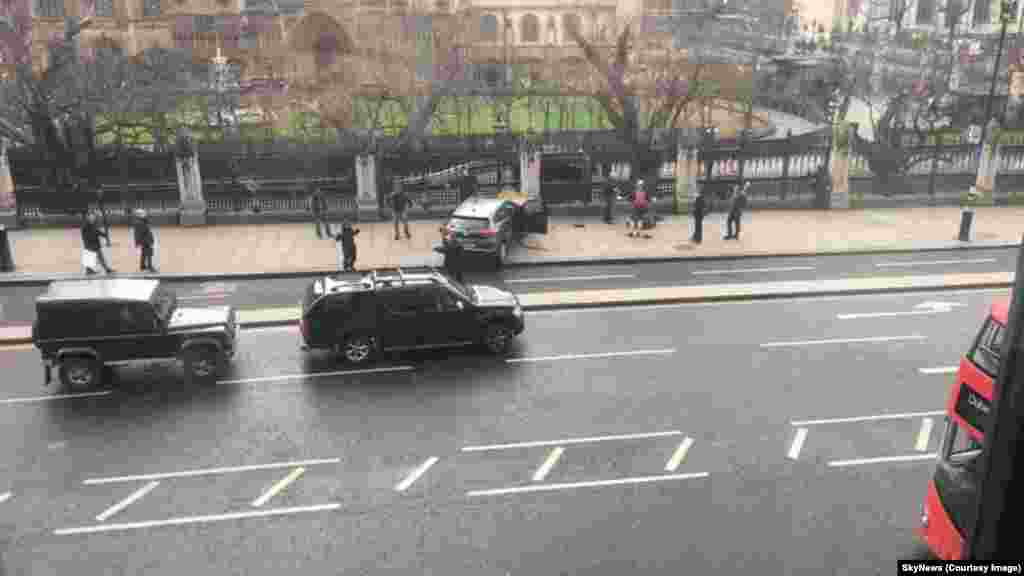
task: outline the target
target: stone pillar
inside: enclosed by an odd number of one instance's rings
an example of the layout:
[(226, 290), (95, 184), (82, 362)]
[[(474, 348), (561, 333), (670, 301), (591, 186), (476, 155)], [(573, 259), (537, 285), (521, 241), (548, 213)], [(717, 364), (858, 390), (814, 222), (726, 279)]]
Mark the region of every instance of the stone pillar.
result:
[(9, 144), (9, 140), (5, 138), (0, 139), (0, 225), (10, 228), (18, 225), (16, 200), (14, 184), (10, 169), (9, 158), (7, 152)]
[(977, 191), (986, 199), (990, 199), (996, 203), (1006, 203), (1008, 197), (1005, 192), (998, 192), (996, 182), (1001, 146), (999, 142), (999, 131), (997, 121), (993, 118), (987, 127), (985, 139), (983, 143), (975, 187)]
[(194, 141), (189, 133), (185, 129), (180, 129), (176, 138), (175, 160), (180, 201), (179, 216), (179, 224), (183, 226), (198, 226), (206, 224), (206, 203), (203, 191), (197, 151)]
[(374, 154), (357, 155), (355, 162), (355, 166), (357, 185), (357, 214), (360, 221), (381, 219), (380, 206), (378, 199), (377, 167)]
[(530, 151), (525, 149), (521, 149), (519, 155), (520, 158), (521, 192), (526, 194), (528, 202), (536, 202), (541, 200), (540, 173), (541, 165), (541, 153), (538, 151)]
[(698, 151), (694, 148), (680, 146), (677, 150), (675, 190), (673, 206), (673, 214), (685, 214), (689, 212), (690, 203), (696, 196), (698, 189), (697, 181), (699, 168), (698, 159)]
[(843, 122), (833, 128), (832, 148), (829, 161), (829, 170), (831, 178), (831, 188), (828, 208), (833, 209), (847, 209), (851, 208), (849, 182), (850, 148), (855, 135), (856, 124)]

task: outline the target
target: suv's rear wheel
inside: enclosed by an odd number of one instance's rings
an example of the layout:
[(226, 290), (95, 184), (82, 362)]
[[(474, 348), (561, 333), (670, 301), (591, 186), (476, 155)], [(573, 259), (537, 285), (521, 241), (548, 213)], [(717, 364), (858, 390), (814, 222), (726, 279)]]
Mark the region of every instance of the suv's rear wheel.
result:
[(82, 356), (64, 357), (60, 363), (59, 374), (61, 382), (65, 389), (75, 392), (88, 390), (98, 386), (101, 377), (102, 367), (94, 358)]
[(484, 338), (484, 344), (489, 352), (496, 354), (501, 354), (506, 352), (513, 337), (513, 331), (508, 327), (499, 323), (494, 323), (487, 326)]
[(221, 353), (214, 346), (196, 346), (185, 350), (184, 365), (186, 375), (193, 383), (208, 384), (214, 382), (219, 373), (222, 363)]
[(344, 360), (354, 365), (364, 364), (372, 358), (376, 345), (376, 341), (374, 337), (363, 334), (357, 334), (348, 337), (338, 351)]

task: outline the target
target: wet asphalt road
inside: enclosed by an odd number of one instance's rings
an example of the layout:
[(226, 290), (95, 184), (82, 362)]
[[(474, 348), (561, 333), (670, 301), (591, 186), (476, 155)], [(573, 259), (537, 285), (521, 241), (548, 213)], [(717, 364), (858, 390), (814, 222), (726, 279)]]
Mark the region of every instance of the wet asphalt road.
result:
[[(187, 389), (174, 366), (150, 365), (122, 370), (106, 396), (45, 400), (37, 354), (19, 347), (0, 351), (5, 387), (0, 397), (0, 493), (11, 492), (0, 506), (0, 553), (7, 574), (437, 574), (442, 575), (631, 574), (892, 574), (897, 560), (922, 554), (913, 532), (943, 423), (938, 415), (923, 452), (916, 449), (924, 417), (810, 426), (797, 458), (791, 460), (797, 420), (942, 410), (952, 376), (920, 371), (955, 365), (996, 293), (989, 291), (533, 313), (527, 315), (527, 330), (506, 359), (468, 350), (380, 358), (373, 373), (354, 373), (325, 355), (301, 352), (293, 327), (245, 331), (233, 369), (215, 388)], [(949, 311), (903, 316), (862, 316), (842, 321), (838, 315), (913, 311), (932, 301), (950, 302)], [(920, 461), (830, 467), (830, 461), (916, 454)]]

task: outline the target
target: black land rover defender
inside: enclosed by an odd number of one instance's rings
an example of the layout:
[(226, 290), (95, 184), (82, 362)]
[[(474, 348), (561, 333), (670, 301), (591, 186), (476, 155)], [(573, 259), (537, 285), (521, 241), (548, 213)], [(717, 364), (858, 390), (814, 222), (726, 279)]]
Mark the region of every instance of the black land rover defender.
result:
[(157, 280), (147, 279), (120, 278), (53, 282), (36, 301), (36, 318), (32, 333), (34, 346), (40, 350), (45, 370), (45, 385), (50, 384), (52, 367), (58, 368), (60, 380), (65, 388), (76, 391), (92, 388), (102, 382), (106, 367), (138, 361), (183, 359), (186, 377), (195, 382), (206, 383), (213, 382), (235, 353), (238, 334), (235, 310), (229, 306), (209, 307), (179, 307), (176, 295)]

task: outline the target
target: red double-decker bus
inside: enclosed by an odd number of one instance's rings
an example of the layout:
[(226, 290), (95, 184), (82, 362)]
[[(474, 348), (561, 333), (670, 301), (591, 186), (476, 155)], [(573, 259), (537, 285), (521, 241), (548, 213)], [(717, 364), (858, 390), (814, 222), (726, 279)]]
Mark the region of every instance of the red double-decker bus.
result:
[(946, 426), (934, 474), (929, 484), (918, 532), (933, 554), (943, 560), (960, 560), (964, 558), (965, 543), (976, 512), (979, 483), (979, 464), (985, 430), (990, 421), (994, 384), (1000, 365), (1000, 351), (1008, 320), (1009, 297), (995, 302), (968, 352), (961, 360), (946, 408)]

